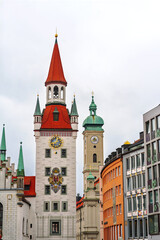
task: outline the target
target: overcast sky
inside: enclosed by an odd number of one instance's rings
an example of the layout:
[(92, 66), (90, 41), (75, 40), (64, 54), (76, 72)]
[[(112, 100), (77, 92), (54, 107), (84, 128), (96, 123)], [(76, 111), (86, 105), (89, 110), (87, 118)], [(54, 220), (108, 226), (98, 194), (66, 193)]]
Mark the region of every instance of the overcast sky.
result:
[(87, 1), (51, 0), (36, 1), (22, 0), (0, 0), (0, 132), (2, 132), (2, 124), (6, 123), (7, 156), (11, 156), (13, 162), (18, 163), (19, 141), (23, 141), (23, 149), (26, 175), (35, 175), (35, 143), (33, 135), (33, 115), (35, 107), (37, 92), (40, 96), (41, 109), (45, 107), (45, 88), (44, 83), (47, 77), (49, 67), (55, 39), (54, 35), (57, 27), (58, 35), (58, 42), (65, 76), (68, 83), (67, 90), (67, 106), (69, 110), (75, 92), (79, 116), (79, 132), (77, 142), (77, 192), (82, 193), (83, 148), (82, 123), (89, 114), (88, 108), (91, 101), (91, 92), (94, 91), (95, 99), (98, 109), (96, 113), (104, 119), (104, 158), (127, 140), (131, 142), (139, 138), (139, 132), (143, 130), (143, 114), (160, 103), (160, 1), (134, 0)]

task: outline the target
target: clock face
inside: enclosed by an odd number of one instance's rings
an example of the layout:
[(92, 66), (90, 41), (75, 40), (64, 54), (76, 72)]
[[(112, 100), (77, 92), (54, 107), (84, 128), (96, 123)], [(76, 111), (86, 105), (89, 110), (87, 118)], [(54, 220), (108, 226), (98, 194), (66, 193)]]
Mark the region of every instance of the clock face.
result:
[(61, 147), (63, 142), (61, 138), (57, 136), (55, 136), (51, 138), (49, 144), (50, 142), (50, 146), (53, 148), (57, 148)]
[(93, 136), (91, 137), (91, 141), (93, 144), (97, 144), (98, 142), (98, 137), (97, 136)]

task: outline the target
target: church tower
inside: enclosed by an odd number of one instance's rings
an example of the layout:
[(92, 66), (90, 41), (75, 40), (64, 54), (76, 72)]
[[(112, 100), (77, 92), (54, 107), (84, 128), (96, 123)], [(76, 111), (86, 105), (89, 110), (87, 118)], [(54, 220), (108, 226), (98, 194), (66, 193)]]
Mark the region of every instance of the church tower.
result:
[(73, 100), (70, 114), (66, 106), (66, 92), (67, 82), (64, 76), (57, 40), (58, 35), (56, 33), (54, 47), (49, 70), (48, 76), (45, 82), (46, 92), (46, 103), (45, 108), (41, 114), (39, 98), (38, 95), (34, 116), (34, 132), (36, 144), (36, 207), (35, 205), (37, 222), (36, 239), (41, 240), (55, 239), (57, 240), (64, 239), (71, 240), (76, 239), (76, 158), (76, 142), (78, 127), (78, 115), (75, 98)]
[(86, 191), (87, 187), (87, 178), (90, 172), (91, 172), (95, 179), (99, 177), (99, 166), (103, 165), (103, 135), (104, 129), (103, 131), (102, 127), (104, 123), (103, 119), (96, 114), (97, 107), (94, 101), (94, 96), (92, 96), (92, 100), (90, 105), (89, 107), (90, 115), (85, 119), (83, 123), (84, 131), (83, 133), (84, 137), (84, 166), (83, 170), (84, 182), (84, 192)]

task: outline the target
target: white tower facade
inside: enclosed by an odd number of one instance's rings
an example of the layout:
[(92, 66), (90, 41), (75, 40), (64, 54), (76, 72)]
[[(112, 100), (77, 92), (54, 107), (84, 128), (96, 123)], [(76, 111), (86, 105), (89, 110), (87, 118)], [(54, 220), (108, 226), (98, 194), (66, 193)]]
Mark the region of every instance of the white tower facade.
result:
[(61, 62), (56, 35), (56, 39), (52, 56), (51, 62), (47, 79), (45, 83), (46, 89), (46, 106), (41, 115), (39, 100), (38, 98), (36, 108), (34, 115), (34, 127), (36, 146), (36, 199), (35, 203), (36, 221), (36, 239), (40, 240), (57, 239), (55, 240), (66, 239), (71, 240), (76, 239), (76, 142), (78, 127), (78, 115), (74, 110), (74, 119), (76, 122), (76, 127), (71, 121), (71, 115), (73, 115), (72, 108), (70, 115), (66, 107), (66, 89), (67, 83), (65, 79)]

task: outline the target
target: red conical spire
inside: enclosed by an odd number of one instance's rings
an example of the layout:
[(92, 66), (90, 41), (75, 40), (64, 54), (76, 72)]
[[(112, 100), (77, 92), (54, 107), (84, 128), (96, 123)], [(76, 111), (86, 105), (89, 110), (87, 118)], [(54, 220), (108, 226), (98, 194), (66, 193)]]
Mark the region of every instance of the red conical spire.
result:
[(65, 85), (66, 87), (67, 83), (64, 76), (63, 69), (60, 56), (57, 40), (58, 35), (56, 33), (55, 35), (55, 43), (54, 47), (51, 61), (48, 75), (47, 79), (45, 83), (45, 86), (49, 85), (47, 84), (56, 83), (60, 83)]

